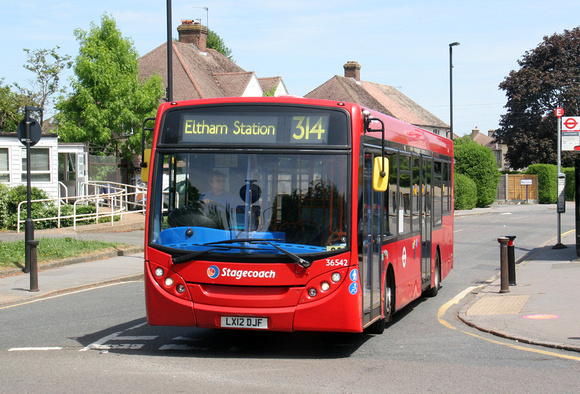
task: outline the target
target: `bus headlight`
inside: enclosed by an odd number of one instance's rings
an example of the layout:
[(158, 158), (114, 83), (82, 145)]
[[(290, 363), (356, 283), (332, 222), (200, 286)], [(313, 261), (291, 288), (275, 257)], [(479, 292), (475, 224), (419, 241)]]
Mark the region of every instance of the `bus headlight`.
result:
[(310, 297), (314, 297), (318, 294), (317, 293), (316, 289), (313, 288), (309, 288), (308, 290), (308, 294)]
[(322, 282), (321, 285), (321, 290), (324, 291), (328, 291), (330, 287), (330, 284), (327, 282)]
[(336, 272), (332, 274), (331, 278), (334, 283), (336, 283), (340, 282), (341, 278), (341, 277), (340, 273)]
[(185, 286), (181, 284), (180, 284), (176, 286), (176, 291), (181, 294), (185, 292)]
[(174, 281), (171, 277), (167, 277), (165, 280), (165, 285), (169, 287), (173, 285)]
[(161, 268), (159, 267), (155, 269), (155, 276), (158, 277), (162, 277), (164, 274), (164, 270)]

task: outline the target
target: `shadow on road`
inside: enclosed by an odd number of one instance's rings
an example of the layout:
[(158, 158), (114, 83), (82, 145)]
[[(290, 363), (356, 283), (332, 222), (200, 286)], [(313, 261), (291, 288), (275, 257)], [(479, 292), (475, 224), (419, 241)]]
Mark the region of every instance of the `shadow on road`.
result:
[(362, 345), (374, 336), (365, 334), (314, 332), (298, 332), (292, 333), (237, 330), (218, 330), (184, 327), (160, 327), (146, 325), (145, 317), (86, 335), (75, 339), (88, 351), (156, 356), (220, 358), (247, 358), (264, 359), (275, 358), (298, 359), (328, 359), (349, 357)]

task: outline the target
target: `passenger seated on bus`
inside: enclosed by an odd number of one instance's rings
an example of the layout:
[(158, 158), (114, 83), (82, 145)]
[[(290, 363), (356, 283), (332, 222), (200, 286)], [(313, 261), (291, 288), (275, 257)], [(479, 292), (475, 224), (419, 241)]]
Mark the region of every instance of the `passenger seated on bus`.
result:
[(214, 171), (210, 176), (210, 184), (211, 190), (207, 191), (200, 196), (201, 201), (208, 205), (213, 204), (224, 209), (232, 208), (244, 204), (240, 197), (226, 190), (225, 191), (226, 182), (226, 178), (224, 174), (218, 171)]

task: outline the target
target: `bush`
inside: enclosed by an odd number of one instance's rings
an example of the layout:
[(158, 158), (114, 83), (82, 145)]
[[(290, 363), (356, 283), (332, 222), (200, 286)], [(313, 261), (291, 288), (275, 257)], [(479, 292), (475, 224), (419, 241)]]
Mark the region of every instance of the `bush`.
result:
[[(27, 200), (27, 186), (22, 185), (11, 188), (8, 192), (7, 201), (7, 207), (9, 214), (16, 214), (19, 203)], [(47, 199), (49, 198), (45, 191), (32, 186), (31, 191), (31, 200), (43, 199)], [(41, 208), (45, 204), (41, 203), (32, 203), (32, 210)], [(26, 213), (26, 204), (23, 204), (22, 208)]]
[[(58, 207), (53, 205), (54, 206), (46, 206), (41, 209), (37, 210), (33, 216), (33, 218), (39, 218), (58, 217)], [(58, 220), (54, 219), (53, 220), (39, 221), (35, 223), (35, 228), (38, 229), (58, 228)], [(97, 212), (95, 206), (89, 205), (77, 205), (77, 215), (89, 214)], [(61, 205), (61, 216), (72, 216), (74, 212), (74, 208), (73, 205)], [(60, 224), (61, 227), (70, 227), (74, 225), (73, 220), (75, 219), (73, 217), (61, 219)], [(95, 223), (94, 219), (87, 219), (77, 222), (77, 225)], [(108, 218), (101, 218), (100, 222), (108, 221)]]
[(553, 164), (534, 164), (529, 166), (528, 170), (525, 172), (528, 174), (537, 174), (538, 182), (538, 202), (541, 204), (555, 204), (557, 201), (557, 166)]
[(566, 175), (565, 196), (566, 201), (575, 201), (575, 168), (573, 167), (564, 167), (560, 170)]
[[(27, 200), (27, 186), (19, 186), (10, 188), (4, 184), (0, 184), (0, 228), (16, 229), (18, 220), (17, 209), (19, 202)], [(58, 207), (52, 201), (41, 203), (33, 203), (31, 215), (32, 219), (38, 219), (58, 216)], [(35, 229), (58, 228), (58, 221), (54, 218), (53, 220), (37, 221), (34, 224)], [(96, 212), (96, 207), (92, 205), (77, 205), (77, 215), (91, 214)], [(31, 191), (32, 200), (39, 199), (47, 199), (48, 197), (45, 191), (32, 186)], [(73, 205), (61, 205), (61, 216), (72, 216), (74, 209)], [(60, 220), (60, 227), (66, 227), (73, 226), (73, 218), (66, 218)], [(76, 223), (79, 225), (95, 223), (95, 219), (85, 219)], [(26, 219), (26, 205), (21, 206), (21, 220)], [(108, 216), (99, 219), (99, 222), (110, 222), (111, 218)], [(112, 219), (116, 221), (121, 218), (117, 215)], [(22, 222), (21, 230), (25, 228)]]
[(490, 148), (478, 144), (472, 140), (467, 136), (456, 140), (455, 151), (455, 174), (462, 174), (468, 176), (476, 184), (477, 190), (477, 207), (486, 207), (490, 205), (495, 201), (497, 193), (497, 189), (501, 176), (495, 157)]
[(9, 212), (7, 206), (9, 187), (1, 183), (0, 184), (0, 228), (5, 228), (9, 216)]
[[(4, 200), (5, 212), (2, 216), (1, 227), (6, 228), (16, 229), (17, 215), (17, 211), (19, 203), (27, 200), (27, 186), (22, 185), (11, 188), (7, 188), (7, 192), (3, 198)], [(43, 203), (40, 202), (31, 204), (31, 218), (38, 218), (42, 216), (41, 212), (48, 206), (53, 204), (50, 202)], [(42, 199), (47, 199), (48, 195), (42, 190), (32, 186), (31, 191), (31, 200)], [(21, 205), (21, 219), (25, 219), (27, 216), (26, 204)]]
[(454, 177), (455, 203), (455, 210), (467, 210), (472, 209), (476, 206), (477, 200), (477, 188), (475, 182), (467, 176), (462, 174), (457, 173)]

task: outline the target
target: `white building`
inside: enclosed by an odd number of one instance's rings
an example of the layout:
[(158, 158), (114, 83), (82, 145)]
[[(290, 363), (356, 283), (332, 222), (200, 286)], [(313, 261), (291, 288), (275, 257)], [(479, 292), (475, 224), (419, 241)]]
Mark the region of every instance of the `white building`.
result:
[[(84, 195), (84, 189), (80, 183), (88, 181), (88, 149), (84, 143), (59, 143), (57, 134), (47, 134), (43, 133), (41, 138), (37, 144), (31, 148), (31, 181), (33, 186), (45, 191), (50, 198)], [(12, 187), (27, 184), (26, 153), (26, 148), (18, 139), (16, 133), (6, 133), (0, 132), (0, 182)]]

